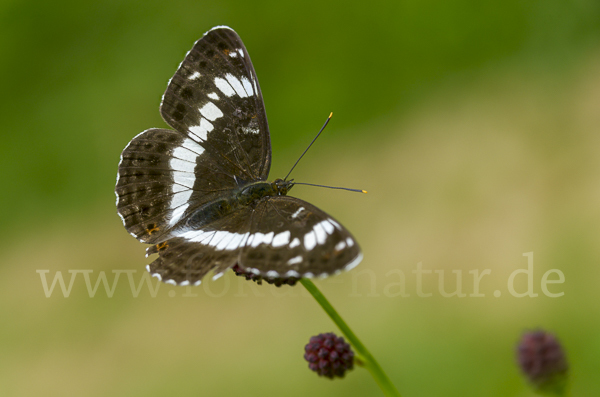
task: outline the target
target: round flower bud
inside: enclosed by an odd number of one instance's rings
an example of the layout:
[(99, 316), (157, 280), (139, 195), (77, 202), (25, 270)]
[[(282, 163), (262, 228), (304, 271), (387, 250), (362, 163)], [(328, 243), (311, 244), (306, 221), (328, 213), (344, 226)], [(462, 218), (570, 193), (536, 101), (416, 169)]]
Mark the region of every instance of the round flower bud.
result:
[(524, 333), (517, 348), (518, 363), (524, 375), (538, 391), (550, 393), (562, 393), (566, 386), (568, 366), (564, 352), (561, 345), (555, 336), (542, 330), (538, 330)]
[(305, 347), (305, 351), (304, 358), (308, 361), (310, 369), (316, 372), (321, 376), (327, 377), (331, 379), (335, 377), (344, 377), (346, 371), (353, 368), (354, 354), (349, 344), (345, 342), (343, 337), (338, 337), (333, 333), (325, 333), (311, 337), (310, 341)]

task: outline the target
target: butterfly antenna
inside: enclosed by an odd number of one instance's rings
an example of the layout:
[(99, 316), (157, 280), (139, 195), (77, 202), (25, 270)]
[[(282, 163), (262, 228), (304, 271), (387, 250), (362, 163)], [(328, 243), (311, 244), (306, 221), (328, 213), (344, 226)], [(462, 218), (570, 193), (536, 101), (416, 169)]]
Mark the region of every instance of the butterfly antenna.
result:
[(354, 189), (342, 187), (337, 187), (322, 185), (306, 183), (301, 183), (295, 182), (292, 184), (297, 185), (304, 185), (320, 187), (328, 188), (333, 189), (347, 190), (348, 191), (363, 193), (367, 193), (367, 191), (366, 190), (358, 189)]
[(284, 179), (285, 182), (289, 176), (298, 163), (316, 140), (318, 138), (329, 122), (333, 114), (332, 111), (324, 124), (318, 133), (315, 137), (302, 154), (295, 163)]

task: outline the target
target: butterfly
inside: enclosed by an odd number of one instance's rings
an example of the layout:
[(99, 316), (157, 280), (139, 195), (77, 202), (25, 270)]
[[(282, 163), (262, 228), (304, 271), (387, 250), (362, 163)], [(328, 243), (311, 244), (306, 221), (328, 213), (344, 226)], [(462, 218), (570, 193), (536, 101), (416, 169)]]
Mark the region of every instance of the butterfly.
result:
[(135, 136), (122, 152), (116, 183), (117, 209), (127, 231), (141, 242), (151, 244), (145, 255), (159, 254), (146, 270), (164, 282), (175, 285), (199, 285), (206, 274), (212, 271), (216, 278), (235, 265), (249, 273), (266, 278), (295, 278), (324, 277), (355, 267), (362, 259), (362, 253), (354, 237), (335, 219), (308, 202), (286, 195), (294, 184), (283, 179), (267, 182), (271, 161), (270, 135), (262, 95), (250, 57), (238, 34), (229, 27), (217, 26), (206, 33), (193, 46), (168, 84), (160, 106), (161, 116), (172, 129), (151, 128)]

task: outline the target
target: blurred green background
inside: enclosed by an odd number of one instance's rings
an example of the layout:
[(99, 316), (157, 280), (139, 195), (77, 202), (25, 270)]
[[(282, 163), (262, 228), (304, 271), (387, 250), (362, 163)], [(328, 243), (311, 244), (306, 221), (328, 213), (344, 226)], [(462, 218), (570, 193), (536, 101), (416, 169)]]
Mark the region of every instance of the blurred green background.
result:
[[(596, 0), (484, 1), (259, 2), (213, 1), (60, 1), (50, 2), (6, 0), (0, 4), (0, 59), (2, 134), (0, 164), (5, 186), (0, 201), (3, 262), (0, 268), (0, 350), (0, 394), (10, 396), (313, 395), (381, 395), (366, 370), (358, 368), (341, 381), (321, 379), (306, 369), (302, 348), (312, 334), (338, 330), (302, 288), (256, 287), (231, 274), (192, 290), (161, 284), (155, 295), (146, 287), (134, 298), (127, 277), (139, 284), (147, 262), (143, 246), (125, 232), (114, 206), (114, 184), (120, 152), (137, 133), (151, 127), (165, 127), (157, 109), (166, 84), (193, 43), (213, 25), (232, 26), (244, 40), (260, 80), (272, 134), (273, 156), (272, 178), (283, 176), (332, 110), (335, 117), (323, 136), (294, 172), (295, 180), (367, 189), (368, 196), (299, 186), (292, 194), (312, 202), (344, 222), (361, 243), (366, 259), (349, 273), (317, 283), (373, 353), (404, 396), (532, 396), (514, 364), (514, 347), (523, 330), (542, 327), (555, 332), (568, 350), (574, 396), (599, 396), (600, 345), (598, 292), (600, 270), (600, 4)], [(115, 270), (123, 270), (111, 298), (102, 287), (91, 298), (82, 273), (76, 273), (69, 297), (64, 297), (58, 285), (47, 298), (38, 270), (45, 270), (49, 284), (60, 270), (68, 288), (72, 270), (87, 270), (93, 286), (103, 270), (113, 282)], [(512, 297), (506, 285), (511, 272), (527, 266), (526, 252), (534, 252), (534, 297)], [(543, 273), (559, 268), (566, 282), (548, 286), (551, 292), (564, 292), (564, 297), (550, 298), (540, 288)], [(446, 292), (456, 289), (456, 271), (462, 271), (463, 297), (443, 297), (437, 283), (443, 270)], [(417, 297), (414, 271), (419, 263), (429, 271), (422, 288), (433, 296)], [(481, 297), (473, 297), (473, 270), (492, 272), (481, 281)], [(406, 276), (406, 296), (399, 296), (400, 272)], [(517, 276), (516, 291), (527, 290), (525, 276)]]

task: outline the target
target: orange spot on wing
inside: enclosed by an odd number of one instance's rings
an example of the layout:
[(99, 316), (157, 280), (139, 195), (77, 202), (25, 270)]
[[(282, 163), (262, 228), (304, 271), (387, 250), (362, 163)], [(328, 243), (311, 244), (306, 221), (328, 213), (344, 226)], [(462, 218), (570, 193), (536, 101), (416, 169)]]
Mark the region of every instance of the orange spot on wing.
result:
[(167, 247), (168, 249), (168, 244), (167, 242), (163, 242), (158, 244), (157, 243), (156, 247), (158, 251), (164, 251)]
[(158, 231), (159, 231), (159, 227), (155, 224), (152, 224), (147, 226), (147, 232), (150, 234), (152, 234)]

